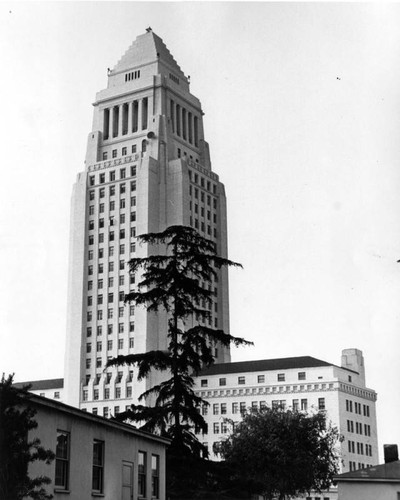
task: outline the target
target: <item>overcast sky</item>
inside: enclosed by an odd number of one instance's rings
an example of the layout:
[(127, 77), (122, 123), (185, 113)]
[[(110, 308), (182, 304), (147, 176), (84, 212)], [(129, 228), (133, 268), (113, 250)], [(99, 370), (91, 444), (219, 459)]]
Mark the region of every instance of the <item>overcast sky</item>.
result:
[(83, 170), (87, 136), (91, 129), (92, 107), (96, 92), (107, 86), (107, 67), (113, 67), (135, 38), (150, 26), (164, 41), (185, 73), (191, 76), (191, 90), (203, 103), (206, 138), (210, 144), (213, 169), (225, 184), (228, 198), (229, 255), (245, 267), (230, 273), (231, 333), (255, 341), (255, 348), (233, 349), (232, 360), (255, 359), (309, 355), (340, 365), (341, 349), (356, 347), (364, 352), (368, 386), (378, 391), (378, 443), (400, 443), (398, 416), (400, 409), (400, 310), (400, 184), (400, 4), (322, 3), (227, 3), (49, 2), (43, 3), (1, 2), (0, 11), (1, 90), (0, 129), (1, 145), (0, 278), (0, 371), (16, 373), (16, 381), (62, 377), (65, 335), (70, 195), (77, 173)]

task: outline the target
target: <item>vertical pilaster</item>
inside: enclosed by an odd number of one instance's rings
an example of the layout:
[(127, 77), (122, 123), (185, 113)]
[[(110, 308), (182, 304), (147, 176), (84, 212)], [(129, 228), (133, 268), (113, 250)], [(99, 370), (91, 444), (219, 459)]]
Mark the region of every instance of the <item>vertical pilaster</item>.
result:
[(118, 134), (116, 135), (122, 136), (123, 134), (123, 104), (117, 106), (118, 112)]
[(109, 110), (109, 127), (108, 138), (111, 139), (113, 138), (114, 128), (114, 109), (112, 106)]
[(128, 126), (127, 124), (128, 133), (129, 135), (132, 131), (132, 114), (133, 104), (131, 100), (128, 104)]
[(142, 130), (142, 120), (143, 104), (143, 99), (139, 99), (141, 100), (138, 100), (138, 130)]

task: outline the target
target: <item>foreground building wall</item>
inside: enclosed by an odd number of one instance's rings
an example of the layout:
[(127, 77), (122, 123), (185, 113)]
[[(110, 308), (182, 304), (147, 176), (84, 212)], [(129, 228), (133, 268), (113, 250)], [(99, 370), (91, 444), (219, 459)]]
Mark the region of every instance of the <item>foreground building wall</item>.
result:
[(338, 486), (338, 500), (398, 500), (400, 497), (400, 461), (396, 461), (387, 463), (361, 470), (349, 472), (339, 475), (336, 479)]
[(137, 430), (130, 426), (105, 419), (57, 402), (34, 396), (29, 404), (37, 410), (35, 418), (39, 426), (30, 433), (30, 437), (39, 437), (43, 446), (52, 449), (56, 454), (56, 460), (49, 465), (39, 462), (33, 463), (29, 470), (30, 476), (45, 475), (51, 479), (51, 485), (47, 487), (47, 491), (53, 494), (55, 499), (79, 500), (100, 496), (108, 500), (137, 498), (141, 497), (165, 500), (165, 450), (170, 441)]

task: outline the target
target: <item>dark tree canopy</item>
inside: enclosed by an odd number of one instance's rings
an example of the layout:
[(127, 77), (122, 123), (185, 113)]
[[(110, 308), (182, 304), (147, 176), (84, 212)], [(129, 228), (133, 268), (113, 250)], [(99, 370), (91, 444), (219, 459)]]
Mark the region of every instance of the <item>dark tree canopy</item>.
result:
[(236, 425), (230, 437), (219, 445), (219, 450), (227, 465), (231, 468), (233, 477), (247, 484), (253, 492), (265, 495), (267, 499), (277, 498), (282, 499), (288, 498), (314, 490), (320, 491), (329, 488), (334, 475), (339, 472), (339, 457), (336, 445), (340, 439), (337, 429), (328, 425), (324, 411), (312, 414), (275, 408), (266, 408), (261, 410), (250, 410), (244, 414), (242, 422)]
[(47, 493), (43, 485), (50, 484), (50, 478), (43, 476), (30, 478), (28, 474), (29, 464), (36, 461), (43, 461), (48, 465), (54, 458), (54, 452), (42, 447), (38, 438), (28, 441), (28, 432), (38, 426), (34, 418), (36, 411), (28, 405), (29, 395), (27, 385), (22, 389), (16, 389), (13, 385), (13, 376), (9, 375), (6, 379), (3, 373), (0, 386), (0, 500), (18, 500), (28, 497), (37, 500), (47, 500), (54, 497)]
[(126, 297), (126, 302), (144, 306), (147, 310), (156, 312), (161, 309), (168, 313), (168, 345), (166, 351), (153, 351), (118, 357), (108, 362), (106, 366), (117, 366), (125, 364), (137, 366), (139, 380), (145, 378), (151, 370), (165, 371), (166, 377), (164, 381), (150, 389), (140, 396), (140, 401), (147, 402), (151, 396), (156, 403), (152, 406), (132, 405), (131, 410), (120, 414), (119, 418), (141, 423), (144, 430), (158, 432), (172, 439), (171, 449), (178, 456), (199, 456), (207, 452), (193, 433), (194, 426), (205, 431), (206, 424), (198, 409), (199, 403), (206, 403), (194, 393), (194, 377), (202, 368), (214, 363), (214, 346), (245, 345), (250, 343), (241, 338), (234, 337), (219, 329), (214, 329), (204, 324), (211, 315), (210, 311), (206, 306), (211, 303), (214, 292), (208, 289), (208, 285), (222, 267), (241, 265), (218, 256), (215, 243), (203, 237), (193, 228), (184, 226), (172, 226), (160, 233), (151, 233), (137, 237), (140, 243), (148, 244), (153, 253), (144, 258), (134, 258), (129, 263), (131, 273), (143, 272), (136, 291), (129, 293)]

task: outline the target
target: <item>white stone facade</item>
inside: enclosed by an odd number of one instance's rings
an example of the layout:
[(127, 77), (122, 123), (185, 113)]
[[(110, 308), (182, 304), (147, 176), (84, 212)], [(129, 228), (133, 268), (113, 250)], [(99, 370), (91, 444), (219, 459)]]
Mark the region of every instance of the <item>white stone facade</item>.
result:
[[(215, 365), (201, 374), (196, 380), (196, 394), (206, 400), (209, 404), (201, 409), (208, 425), (208, 433), (197, 435), (200, 441), (207, 446), (212, 459), (219, 459), (213, 452), (213, 445), (227, 437), (230, 428), (225, 419), (237, 422), (241, 420), (241, 410), (246, 408), (278, 405), (288, 409), (297, 409), (307, 411), (325, 410), (329, 421), (338, 429), (343, 438), (340, 448), (340, 453), (342, 460), (342, 473), (378, 464), (378, 446), (375, 403), (377, 398), (376, 392), (365, 385), (365, 371), (362, 353), (356, 349), (345, 349), (342, 353), (342, 366), (337, 366), (308, 356), (267, 360), (259, 360)], [(315, 495), (310, 498), (336, 498), (337, 493), (328, 491), (325, 496)]]
[[(150, 31), (138, 37), (108, 76), (108, 87), (97, 94), (94, 104), (93, 131), (89, 134), (85, 172), (78, 174), (72, 197), (67, 331), (65, 357), (64, 402), (106, 416), (116, 413), (137, 400), (137, 396), (159, 381), (160, 374), (155, 373), (139, 384), (130, 366), (104, 371), (107, 359), (132, 353), (167, 348), (167, 319), (164, 313), (148, 313), (145, 309), (124, 305), (124, 295), (135, 288), (134, 279), (129, 276), (127, 262), (133, 257), (144, 257), (148, 255), (147, 245), (138, 245), (136, 236), (150, 232), (159, 232), (172, 225), (191, 225), (204, 236), (216, 242), (219, 254), (227, 257), (226, 202), (224, 187), (211, 168), (208, 146), (204, 139), (201, 103), (189, 92), (189, 82), (160, 38)], [(218, 279), (210, 285), (215, 293), (209, 325), (229, 331), (228, 274), (222, 269)], [(218, 362), (230, 362), (230, 349), (219, 347), (216, 353)]]

